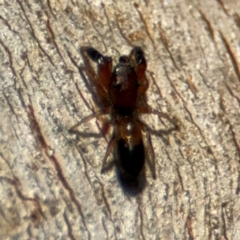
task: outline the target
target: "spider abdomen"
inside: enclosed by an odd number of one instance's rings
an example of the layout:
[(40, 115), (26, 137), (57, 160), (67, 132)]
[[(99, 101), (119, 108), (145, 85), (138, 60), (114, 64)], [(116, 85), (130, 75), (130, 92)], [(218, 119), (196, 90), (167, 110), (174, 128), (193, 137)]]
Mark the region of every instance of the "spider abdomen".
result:
[(143, 171), (144, 170), (145, 156), (144, 145), (142, 141), (137, 145), (130, 147), (128, 143), (123, 139), (119, 139), (117, 142), (115, 158), (116, 164), (118, 168), (121, 180), (129, 184), (134, 184), (138, 182), (139, 177)]

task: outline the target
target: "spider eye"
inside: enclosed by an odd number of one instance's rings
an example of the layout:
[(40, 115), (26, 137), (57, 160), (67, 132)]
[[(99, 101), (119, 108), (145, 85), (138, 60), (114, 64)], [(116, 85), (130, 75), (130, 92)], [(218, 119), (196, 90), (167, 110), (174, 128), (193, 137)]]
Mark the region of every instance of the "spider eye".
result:
[(119, 59), (119, 63), (124, 64), (128, 64), (130, 61), (129, 57), (125, 56), (121, 56)]

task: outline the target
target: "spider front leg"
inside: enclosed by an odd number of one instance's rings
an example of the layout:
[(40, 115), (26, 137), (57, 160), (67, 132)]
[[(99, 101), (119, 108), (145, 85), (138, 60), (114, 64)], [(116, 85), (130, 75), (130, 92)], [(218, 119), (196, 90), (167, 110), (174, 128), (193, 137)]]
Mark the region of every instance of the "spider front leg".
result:
[(108, 86), (110, 79), (112, 71), (112, 61), (111, 57), (105, 56), (104, 56), (95, 49), (91, 47), (81, 47), (81, 49), (80, 50), (82, 55), (85, 59), (85, 64), (90, 65), (87, 61), (86, 58), (87, 55), (93, 62), (97, 63), (98, 69), (97, 78), (95, 82), (94, 80), (95, 87), (96, 85), (96, 90), (98, 94), (102, 99), (106, 99), (108, 95)]
[(130, 53), (130, 55), (129, 56), (132, 62), (133, 66), (135, 66), (135, 71), (137, 75), (139, 85), (138, 92), (138, 96), (143, 95), (144, 95), (147, 90), (149, 85), (148, 81), (146, 77), (145, 70), (146, 72), (147, 65), (144, 54), (143, 50), (139, 47), (134, 47)]

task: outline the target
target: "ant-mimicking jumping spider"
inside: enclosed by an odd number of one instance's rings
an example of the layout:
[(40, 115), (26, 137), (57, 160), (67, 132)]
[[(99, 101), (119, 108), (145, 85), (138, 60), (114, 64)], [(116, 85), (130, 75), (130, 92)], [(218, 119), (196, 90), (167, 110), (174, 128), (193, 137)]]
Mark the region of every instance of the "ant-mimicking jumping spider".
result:
[[(88, 84), (92, 85), (93, 97), (94, 103), (100, 109), (89, 116), (84, 118), (70, 129), (70, 132), (77, 133), (77, 128), (82, 124), (100, 115), (109, 114), (111, 118), (111, 123), (113, 127), (113, 134), (109, 143), (102, 165), (102, 173), (108, 157), (111, 152), (114, 152), (115, 161), (119, 174), (121, 182), (126, 185), (131, 186), (138, 186), (140, 177), (145, 174), (144, 167), (146, 158), (150, 168), (154, 179), (156, 178), (155, 167), (154, 151), (151, 143), (151, 139), (147, 129), (147, 125), (140, 120), (138, 115), (151, 113), (167, 119), (174, 125), (173, 121), (165, 114), (153, 109), (146, 104), (146, 92), (148, 88), (148, 81), (145, 72), (147, 66), (143, 50), (139, 47), (134, 47), (128, 56), (120, 56), (117, 65), (112, 69), (112, 60), (109, 56), (104, 56), (95, 49), (91, 47), (81, 47), (81, 53), (86, 66), (79, 68), (80, 74), (86, 79), (82, 73), (82, 69), (86, 73), (89, 79)], [(98, 65), (98, 72), (96, 75), (88, 59), (89, 58)]]

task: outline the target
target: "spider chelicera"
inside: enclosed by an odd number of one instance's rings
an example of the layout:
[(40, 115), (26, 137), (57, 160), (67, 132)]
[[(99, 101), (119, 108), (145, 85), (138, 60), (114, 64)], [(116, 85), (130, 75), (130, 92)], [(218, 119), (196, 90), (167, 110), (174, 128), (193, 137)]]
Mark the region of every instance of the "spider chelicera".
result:
[[(145, 124), (139, 118), (139, 114), (156, 114), (160, 117), (168, 119), (174, 125), (173, 121), (165, 114), (151, 108), (146, 101), (146, 92), (148, 88), (148, 81), (145, 72), (147, 66), (143, 50), (139, 47), (134, 47), (128, 56), (120, 56), (117, 64), (112, 70), (112, 60), (109, 56), (104, 56), (95, 49), (91, 47), (82, 47), (80, 51), (83, 57), (85, 66), (79, 68), (81, 74), (86, 82), (90, 86), (93, 97), (93, 101), (99, 110), (89, 116), (84, 118), (70, 129), (70, 132), (77, 133), (77, 128), (82, 124), (94, 118), (108, 113), (110, 117), (110, 123), (113, 128), (113, 134), (109, 143), (102, 165), (102, 173), (104, 170), (109, 153), (113, 153), (115, 162), (122, 183), (132, 186), (137, 186), (141, 177), (145, 174), (145, 159), (151, 170), (152, 178), (156, 179), (154, 152), (151, 142), (150, 135)], [(97, 74), (94, 70), (89, 59), (97, 64)], [(103, 128), (105, 133), (109, 127), (109, 123), (103, 122)], [(84, 75), (83, 71), (87, 75), (87, 79)]]

